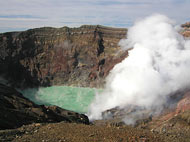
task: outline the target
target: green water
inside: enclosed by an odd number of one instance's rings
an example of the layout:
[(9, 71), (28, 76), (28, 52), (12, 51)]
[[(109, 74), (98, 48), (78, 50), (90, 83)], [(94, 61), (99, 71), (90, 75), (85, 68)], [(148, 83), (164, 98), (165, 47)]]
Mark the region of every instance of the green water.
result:
[(53, 87), (38, 88), (28, 89), (21, 91), (25, 97), (29, 99), (37, 104), (52, 105), (56, 105), (62, 108), (69, 109), (67, 110), (71, 110), (82, 113), (88, 112), (87, 111), (89, 105), (92, 101), (96, 92), (99, 92), (100, 90), (93, 88), (83, 88), (77, 87), (59, 86), (51, 86)]

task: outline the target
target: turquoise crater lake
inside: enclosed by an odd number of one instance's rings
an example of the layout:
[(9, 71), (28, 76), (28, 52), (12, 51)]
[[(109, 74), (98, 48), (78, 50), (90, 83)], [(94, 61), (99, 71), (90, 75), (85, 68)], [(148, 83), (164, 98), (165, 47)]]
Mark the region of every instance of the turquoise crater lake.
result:
[(93, 100), (96, 93), (101, 91), (101, 90), (93, 88), (72, 87), (68, 86), (53, 86), (51, 87), (46, 87), (38, 88), (26, 89), (21, 91), (25, 97), (38, 104), (43, 105), (41, 104), (48, 105), (56, 105), (62, 108), (74, 111), (81, 113), (85, 113), (88, 111), (88, 107), (89, 105)]

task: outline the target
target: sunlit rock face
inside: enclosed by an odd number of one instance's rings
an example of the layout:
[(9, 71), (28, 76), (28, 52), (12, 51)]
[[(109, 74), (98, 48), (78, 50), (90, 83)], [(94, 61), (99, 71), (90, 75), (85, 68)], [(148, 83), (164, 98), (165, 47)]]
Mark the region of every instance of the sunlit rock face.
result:
[[(0, 76), (7, 80), (11, 85), (18, 87), (44, 86), (59, 85), (70, 85), (88, 87), (102, 87), (104, 83), (105, 78), (109, 73), (109, 72), (116, 64), (120, 62), (128, 55), (128, 51), (121, 51), (118, 44), (121, 39), (126, 38), (127, 29), (106, 27), (97, 25), (98, 26), (85, 25), (78, 28), (70, 28), (66, 27), (60, 28), (52, 28), (48, 27), (28, 30), (23, 32), (12, 32), (0, 34)], [(183, 29), (181, 33), (186, 37), (190, 36), (188, 22), (187, 24), (182, 25)]]
[(70, 28), (66, 27), (60, 28), (50, 28), (50, 27), (34, 29), (22, 32), (13, 32), (0, 34), (0, 66), (1, 64), (0, 72), (1, 76), (14, 86), (19, 87), (62, 85), (69, 85), (91, 87), (101, 87), (104, 83), (104, 79), (108, 74), (110, 70), (114, 67), (114, 65), (121, 61), (127, 56), (127, 52), (121, 52), (118, 43), (121, 39), (126, 37), (127, 29), (112, 28), (101, 26), (92, 26), (82, 26), (79, 28)]
[(182, 30), (182, 35), (185, 37), (190, 37), (190, 22), (186, 22), (188, 23), (182, 24), (183, 32)]

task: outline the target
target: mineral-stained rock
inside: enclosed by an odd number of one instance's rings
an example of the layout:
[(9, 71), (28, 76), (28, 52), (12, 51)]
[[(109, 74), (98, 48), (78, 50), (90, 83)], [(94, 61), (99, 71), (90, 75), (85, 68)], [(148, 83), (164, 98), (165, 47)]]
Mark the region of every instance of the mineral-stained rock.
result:
[[(110, 122), (114, 123), (125, 122), (131, 124), (135, 125), (133, 126), (138, 126), (142, 127), (146, 126), (146, 128), (149, 124), (149, 126), (153, 125), (153, 127), (157, 127), (157, 125), (161, 125), (160, 126), (164, 125), (167, 121), (171, 120), (171, 122), (175, 121), (176, 122), (181, 121), (185, 121), (189, 126), (190, 122), (190, 91), (183, 91), (185, 92), (180, 92), (173, 94), (175, 95), (169, 96), (171, 97), (167, 104), (165, 106), (163, 110), (159, 113), (153, 114), (154, 110), (150, 109), (150, 110), (142, 108), (143, 107), (133, 106), (126, 106), (125, 108), (121, 108), (117, 107), (107, 110), (102, 113), (103, 118), (107, 120), (113, 120)], [(169, 121), (168, 126), (170, 123)], [(180, 126), (182, 125), (180, 124), (179, 124)]]
[(82, 114), (79, 114), (75, 112), (66, 110), (58, 107), (56, 106), (51, 106), (37, 105), (22, 96), (22, 94), (10, 87), (0, 84), (0, 129), (16, 128), (19, 127), (23, 125), (30, 124), (36, 122), (61, 122), (59, 121), (71, 122), (89, 124), (89, 122), (88, 117)]
[(181, 32), (184, 37), (190, 37), (190, 22), (186, 22), (188, 23), (182, 24), (182, 28), (183, 28), (182, 32)]
[[(60, 28), (52, 28), (48, 27), (33, 29), (22, 32), (12, 32), (0, 34), (0, 76), (6, 79), (11, 86), (22, 87), (48, 86), (57, 85), (70, 85), (84, 87), (103, 87), (105, 79), (109, 72), (114, 66), (116, 64), (120, 62), (128, 56), (128, 52), (121, 51), (118, 44), (121, 39), (126, 37), (127, 29), (106, 27), (98, 25), (94, 26), (89, 25), (85, 25), (78, 28), (70, 28), (66, 27)], [(189, 23), (182, 25), (183, 29), (180, 33), (186, 37), (190, 37), (190, 29)]]
[(127, 29), (115, 28), (111, 28), (97, 25), (97, 26), (84, 25), (79, 28), (70, 28), (66, 27), (60, 28), (48, 28), (50, 27), (33, 29), (23, 32), (15, 32), (0, 34), (0, 75), (7, 79), (12, 86), (21, 87), (26, 87), (58, 85), (69, 85), (91, 87), (101, 87), (104, 83), (104, 79), (108, 74), (110, 70), (114, 67), (114, 65), (120, 62), (127, 56), (127, 52), (120, 51), (118, 44), (121, 38), (126, 38)]
[(190, 110), (190, 92), (189, 92), (185, 93), (185, 94), (182, 99), (178, 102), (176, 109), (176, 114), (179, 114), (180, 112), (184, 112), (188, 110)]

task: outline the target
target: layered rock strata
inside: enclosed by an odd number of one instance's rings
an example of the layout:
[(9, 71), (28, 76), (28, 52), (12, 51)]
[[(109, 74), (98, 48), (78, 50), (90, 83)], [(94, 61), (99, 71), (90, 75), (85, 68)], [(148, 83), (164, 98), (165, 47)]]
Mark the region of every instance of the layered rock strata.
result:
[(115, 64), (122, 61), (127, 56), (127, 52), (121, 52), (118, 43), (122, 38), (126, 38), (127, 29), (113, 28), (106, 27), (97, 25), (98, 26), (91, 26), (85, 25), (78, 28), (70, 28), (66, 27), (60, 28), (52, 28), (48, 27), (28, 30), (23, 32), (13, 32), (0, 34), (0, 75), (6, 80), (14, 86), (19, 87), (49, 86), (54, 85), (69, 85), (89, 87), (101, 87), (104, 83), (104, 79)]

